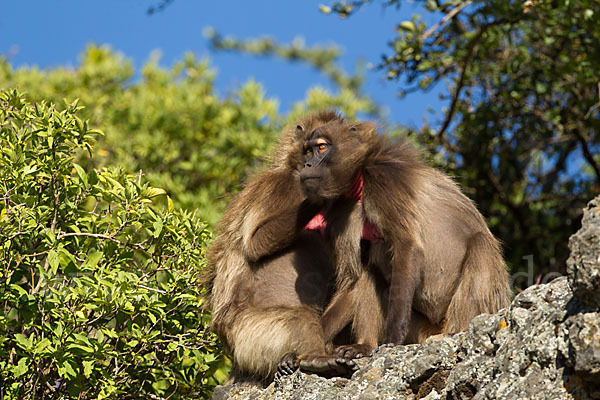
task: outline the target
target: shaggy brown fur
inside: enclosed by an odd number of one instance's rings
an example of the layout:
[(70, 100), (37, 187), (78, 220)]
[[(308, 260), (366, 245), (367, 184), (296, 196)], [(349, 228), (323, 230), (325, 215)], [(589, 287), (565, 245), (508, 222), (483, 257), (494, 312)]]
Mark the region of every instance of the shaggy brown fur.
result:
[[(351, 358), (366, 353), (382, 342), (405, 343), (423, 342), (430, 335), (463, 331), (472, 317), (484, 312), (495, 312), (509, 303), (508, 278), (497, 241), (472, 203), (447, 176), (423, 163), (418, 153), (406, 143), (396, 143), (378, 134), (374, 124), (347, 122), (334, 113), (324, 113), (301, 120), (296, 127), (284, 132), (268, 167), (250, 180), (243, 191), (233, 200), (218, 227), (218, 235), (210, 249), (206, 283), (209, 290), (209, 304), (213, 312), (213, 327), (231, 351), (234, 365), (232, 380), (251, 378), (268, 381), (278, 368), (288, 371), (299, 365), (303, 369), (332, 374), (349, 372), (354, 365), (337, 357)], [(311, 187), (300, 182), (304, 167), (303, 142), (317, 137), (325, 138), (332, 146), (331, 153), (317, 180), (312, 179)], [(341, 346), (333, 356), (327, 352), (329, 345), (346, 325), (351, 325), (355, 343)], [(318, 233), (305, 231), (305, 225), (319, 212), (323, 212), (327, 223), (323, 239)], [(369, 242), (360, 239), (365, 220), (375, 225), (383, 240)], [(360, 171), (363, 177), (362, 203), (346, 195)], [(333, 300), (329, 303), (332, 286), (336, 289)]]

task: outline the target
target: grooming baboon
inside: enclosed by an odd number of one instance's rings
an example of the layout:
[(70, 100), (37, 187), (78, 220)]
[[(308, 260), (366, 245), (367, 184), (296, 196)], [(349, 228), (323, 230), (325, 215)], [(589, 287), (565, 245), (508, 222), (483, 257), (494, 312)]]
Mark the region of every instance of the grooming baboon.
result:
[(478, 314), (495, 312), (509, 303), (510, 295), (507, 272), (498, 241), (494, 238), (474, 205), (449, 177), (424, 163), (418, 153), (406, 143), (391, 141), (388, 137), (377, 134), (375, 125), (368, 123), (351, 123), (339, 118), (330, 118), (318, 127), (299, 124), (297, 128), (298, 145), (291, 149), (297, 164), (291, 169), (298, 170), (303, 190), (309, 202), (322, 207), (318, 222), (331, 246), (337, 279), (337, 291), (322, 320), (326, 340), (330, 340), (342, 327), (351, 321), (355, 344), (339, 347), (336, 354), (349, 358), (368, 353), (381, 342), (398, 344), (423, 341), (426, 337), (439, 333), (455, 333), (466, 329), (470, 320)]
[[(336, 356), (350, 358), (366, 353), (382, 342), (400, 343), (421, 342), (430, 335), (462, 331), (475, 314), (494, 312), (509, 303), (508, 279), (498, 245), (474, 206), (448, 177), (424, 164), (417, 153), (407, 144), (395, 143), (377, 133), (374, 125), (367, 123), (348, 123), (331, 112), (301, 120), (295, 130), (284, 133), (268, 169), (252, 179), (241, 194), (233, 201), (219, 226), (219, 233), (209, 252), (209, 286), (214, 328), (232, 352), (234, 365), (233, 379), (251, 377), (266, 380), (271, 378), (278, 365), (281, 372), (290, 372), (299, 365), (303, 369), (332, 374), (348, 372), (354, 365)], [(326, 346), (349, 323), (352, 327), (356, 343), (339, 347), (335, 355), (327, 355)], [(330, 279), (335, 276), (336, 294), (319, 322), (320, 312), (328, 300)], [(320, 234), (306, 232), (306, 228), (321, 231), (331, 250), (332, 270)]]
[[(334, 275), (322, 235), (303, 229), (308, 221), (321, 209), (321, 205), (305, 201), (292, 148), (297, 146), (296, 130), (292, 130), (284, 133), (269, 167), (249, 181), (244, 190), (231, 202), (217, 229), (217, 236), (210, 248), (205, 279), (208, 290), (208, 304), (212, 310), (213, 328), (224, 342), (231, 353), (233, 362), (231, 380), (238, 381), (248, 379), (266, 382), (272, 378), (280, 361), (285, 358), (296, 360), (295, 353), (307, 356), (306, 362), (301, 356), (299, 363), (303, 369), (330, 374), (342, 374), (352, 370), (353, 362), (349, 360), (339, 360), (327, 355), (320, 318), (334, 288)], [(303, 124), (312, 129), (326, 123), (330, 115), (324, 115), (322, 120), (315, 116), (304, 120)]]

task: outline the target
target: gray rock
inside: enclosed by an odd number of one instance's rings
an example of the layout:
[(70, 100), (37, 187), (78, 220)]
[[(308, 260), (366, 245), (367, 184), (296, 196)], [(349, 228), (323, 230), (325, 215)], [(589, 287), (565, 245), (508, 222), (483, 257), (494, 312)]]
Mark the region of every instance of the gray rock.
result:
[(600, 196), (589, 202), (587, 207), (584, 211), (582, 223), (582, 227), (576, 234), (572, 235), (569, 241), (569, 246), (571, 253), (567, 261), (567, 273), (575, 294), (581, 301), (593, 307), (600, 308)]
[(481, 315), (474, 318), (466, 332), (417, 345), (382, 347), (371, 357), (358, 360), (359, 370), (349, 379), (338, 378), (328, 379), (300, 372), (275, 381), (265, 389), (246, 384), (238, 384), (220, 387), (214, 393), (214, 399), (426, 399), (600, 399), (600, 197), (590, 203), (584, 214), (582, 229), (570, 239), (572, 253), (569, 259), (569, 277), (558, 278), (547, 284), (531, 286), (516, 296), (509, 308), (492, 315)]
[(569, 347), (570, 355), (569, 360), (576, 373), (585, 379), (600, 382), (600, 313), (595, 312), (575, 315), (569, 319), (568, 323), (569, 327)]

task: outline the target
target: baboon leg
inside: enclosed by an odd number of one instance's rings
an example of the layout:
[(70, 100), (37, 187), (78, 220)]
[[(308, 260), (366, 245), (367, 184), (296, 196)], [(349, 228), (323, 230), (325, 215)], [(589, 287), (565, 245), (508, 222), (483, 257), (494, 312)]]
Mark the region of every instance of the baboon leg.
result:
[(333, 353), (338, 357), (349, 359), (356, 358), (369, 355), (372, 350), (377, 347), (379, 340), (383, 338), (385, 318), (383, 302), (379, 295), (384, 292), (380, 286), (384, 283), (378, 281), (377, 276), (370, 271), (363, 271), (359, 279), (352, 288), (351, 293), (352, 300), (351, 305), (352, 313), (354, 317), (352, 323), (352, 330), (355, 340), (354, 344), (338, 346)]
[[(234, 319), (233, 326), (228, 336), (228, 341), (232, 351), (235, 374), (241, 377), (254, 376), (267, 381), (273, 378), (279, 364), (288, 353), (309, 354), (326, 354), (324, 341), (318, 313), (313, 309), (307, 306), (288, 307), (250, 308), (243, 311)], [(235, 375), (232, 380), (237, 381)]]
[(509, 304), (510, 294), (508, 283), (508, 275), (500, 251), (498, 242), (489, 234), (479, 232), (472, 236), (469, 240), (459, 283), (447, 310), (443, 332), (451, 334), (466, 330), (473, 317), (483, 313), (493, 313)]
[(321, 318), (321, 322), (326, 343), (330, 344), (334, 339), (353, 319), (353, 291), (349, 289), (337, 291)]
[(413, 311), (410, 324), (408, 333), (404, 344), (419, 344), (424, 343), (426, 339), (432, 336), (440, 334), (442, 331), (442, 326), (435, 324), (431, 323), (425, 316), (418, 312)]

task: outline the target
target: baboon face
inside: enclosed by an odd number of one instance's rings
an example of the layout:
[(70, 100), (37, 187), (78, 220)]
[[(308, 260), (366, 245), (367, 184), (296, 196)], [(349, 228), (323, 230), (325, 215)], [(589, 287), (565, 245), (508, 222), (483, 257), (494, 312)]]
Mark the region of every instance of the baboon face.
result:
[(301, 154), (299, 158), (301, 163), (300, 178), (304, 193), (310, 200), (323, 200), (334, 199), (348, 191), (357, 172), (361, 167), (366, 155), (367, 146), (366, 142), (373, 134), (375, 127), (371, 124), (354, 124), (339, 119), (322, 124), (309, 131), (304, 131), (300, 124), (298, 128), (302, 130), (303, 137), (301, 141)]

